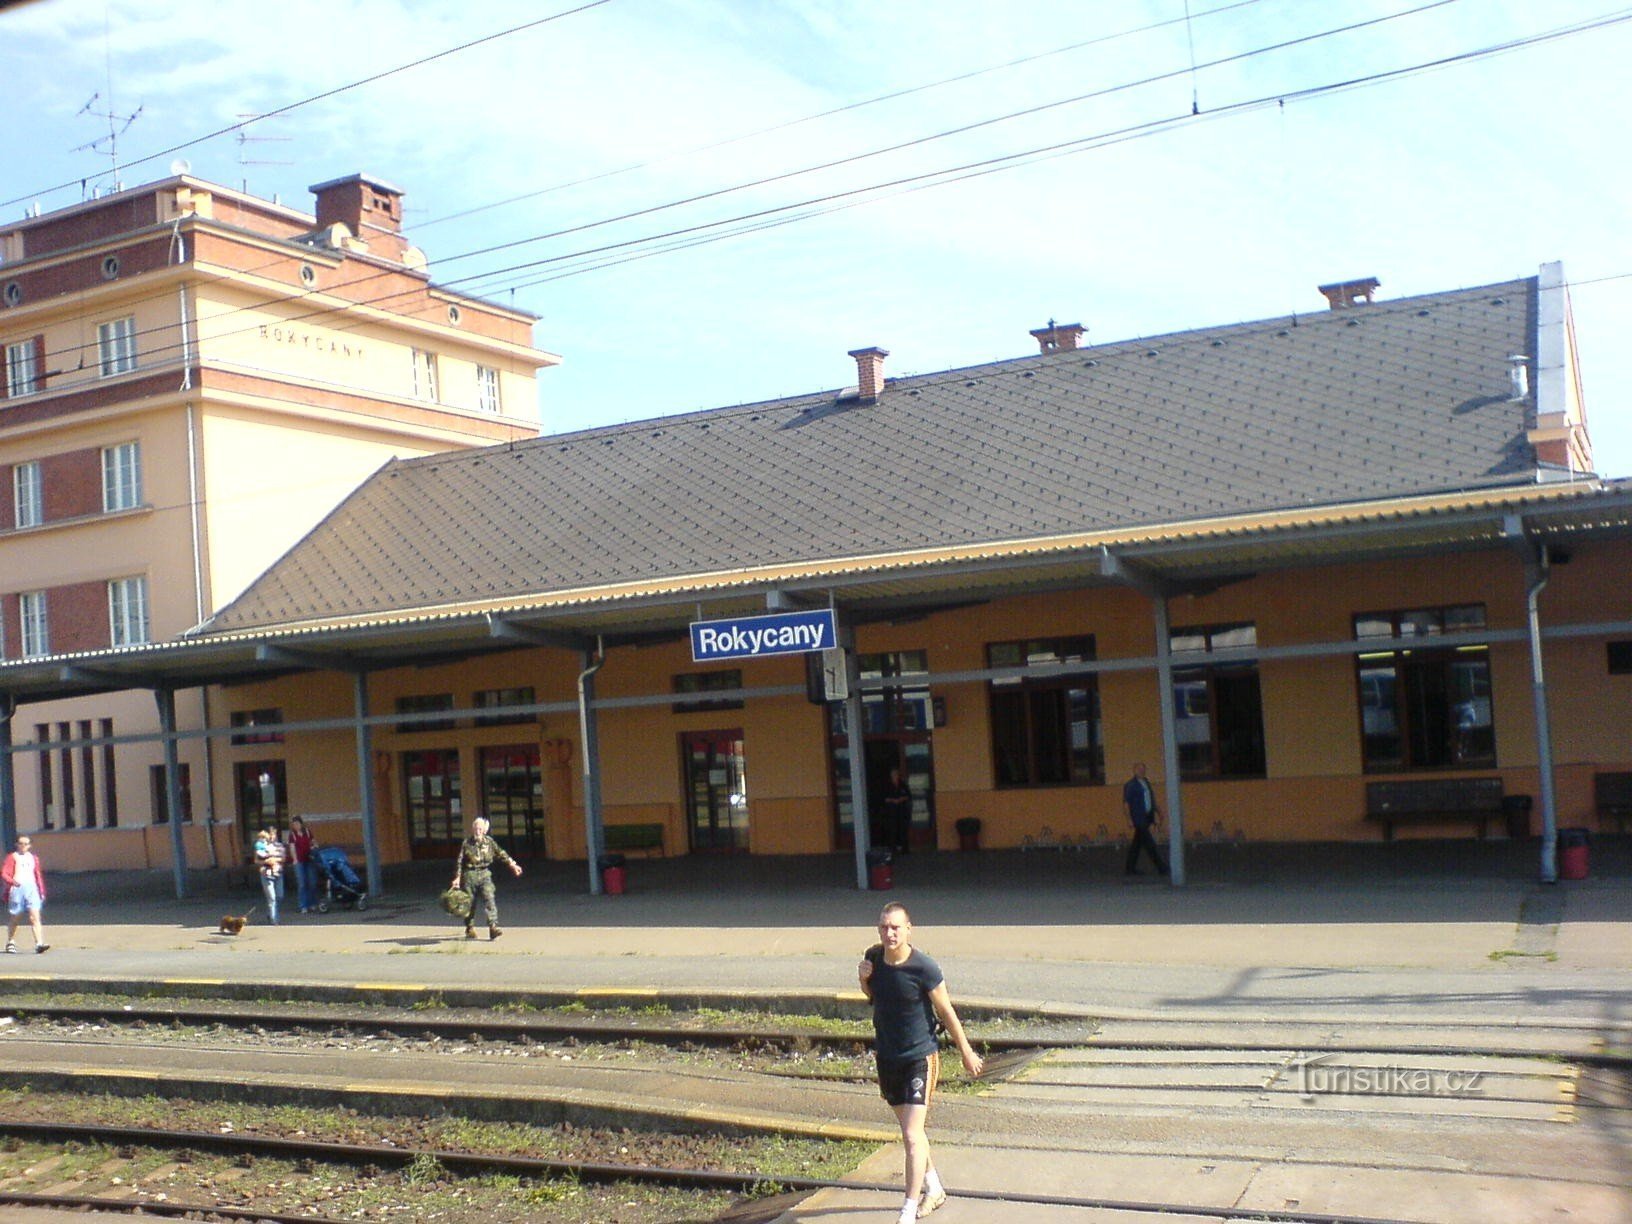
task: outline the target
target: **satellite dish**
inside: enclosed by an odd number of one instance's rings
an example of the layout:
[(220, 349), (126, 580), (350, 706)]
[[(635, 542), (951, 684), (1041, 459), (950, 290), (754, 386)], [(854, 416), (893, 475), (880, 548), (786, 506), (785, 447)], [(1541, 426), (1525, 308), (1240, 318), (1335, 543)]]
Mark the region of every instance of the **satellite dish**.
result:
[(190, 162), (184, 158), (177, 158), (171, 162), (170, 169), (173, 175), (185, 175), (191, 172), (192, 167)]

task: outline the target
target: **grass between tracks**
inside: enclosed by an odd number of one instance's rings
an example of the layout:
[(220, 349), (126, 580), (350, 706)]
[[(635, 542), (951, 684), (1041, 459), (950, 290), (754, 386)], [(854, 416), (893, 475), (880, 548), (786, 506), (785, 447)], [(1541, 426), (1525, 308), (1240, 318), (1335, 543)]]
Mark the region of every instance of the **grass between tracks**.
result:
[[(429, 1154), (401, 1166), (363, 1168), (317, 1162), (81, 1143), (53, 1146), (7, 1140), (0, 1142), (0, 1190), (81, 1194), (183, 1204), (244, 1206), (271, 1213), (315, 1214), (357, 1219), (482, 1220), (488, 1224), (620, 1222), (634, 1224), (712, 1220), (737, 1201), (729, 1193), (684, 1191), (636, 1184), (598, 1185), (568, 1177), (532, 1179), (506, 1175), (455, 1177)], [(157, 1098), (89, 1097), (9, 1089), (0, 1093), (0, 1119), (87, 1123), (108, 1127), (159, 1128), (590, 1162), (661, 1165), (825, 1178), (841, 1177), (873, 1150), (873, 1145), (775, 1136), (746, 1138), (572, 1127), (542, 1128), (455, 1118), (385, 1117), (291, 1106), (261, 1107)]]

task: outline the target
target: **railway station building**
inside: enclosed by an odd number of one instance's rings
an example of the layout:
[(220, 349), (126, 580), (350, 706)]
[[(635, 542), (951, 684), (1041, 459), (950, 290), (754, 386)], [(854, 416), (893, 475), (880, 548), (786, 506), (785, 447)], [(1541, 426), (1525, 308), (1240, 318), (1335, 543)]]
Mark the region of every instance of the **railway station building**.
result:
[[(314, 185), (311, 212), (182, 174), (0, 226), (0, 657), (15, 663), (143, 647), (178, 637), (228, 602), (386, 461), (530, 438), (539, 434), (536, 372), (558, 360), (532, 346), (533, 316), (432, 285), (424, 255), (402, 232), (402, 190), (375, 176), (358, 174)], [(19, 712), (0, 691), (10, 737), (31, 745), (14, 774), (15, 803), (59, 868), (162, 865), (171, 857), (165, 757), (153, 735), (167, 721), (195, 733), (233, 716), (215, 688), (109, 690), (68, 688)], [(227, 758), (225, 742), (199, 736), (182, 740), (173, 772), (191, 860), (202, 864), (236, 852), (235, 820), (276, 816), (283, 782), (275, 769), (252, 775)], [(217, 790), (240, 798), (223, 816), (214, 803)]]
[[(1632, 483), (1595, 473), (1562, 267), (1546, 264), (1535, 276), (1387, 301), (1374, 279), (1325, 285), (1312, 313), (1089, 346), (1082, 326), (1051, 323), (1032, 332), (1027, 356), (934, 373), (890, 378), (881, 347), (841, 354), (846, 385), (801, 396), (387, 462), (202, 623), (165, 640), (0, 662), (0, 691), (15, 708), (130, 689), (208, 689), (215, 818), (245, 828), (270, 814), (241, 780), (278, 776), (275, 818), (302, 813), (326, 841), (363, 847), (371, 866), (452, 855), (471, 815), (485, 815), (512, 854), (593, 862), (607, 848), (671, 855), (855, 853), (895, 832), (877, 824), (892, 771), (910, 792), (912, 850), (1102, 844), (1125, 836), (1120, 783), (1143, 761), (1171, 818), (1178, 881), (1185, 843), (1540, 835), (1543, 877), (1551, 871), (1554, 828), (1623, 819), (1612, 799), (1632, 768)], [(835, 651), (756, 651), (760, 617), (827, 617)], [(720, 622), (738, 657), (696, 661), (693, 627)], [(43, 755), (13, 741), (13, 775), (25, 781)]]

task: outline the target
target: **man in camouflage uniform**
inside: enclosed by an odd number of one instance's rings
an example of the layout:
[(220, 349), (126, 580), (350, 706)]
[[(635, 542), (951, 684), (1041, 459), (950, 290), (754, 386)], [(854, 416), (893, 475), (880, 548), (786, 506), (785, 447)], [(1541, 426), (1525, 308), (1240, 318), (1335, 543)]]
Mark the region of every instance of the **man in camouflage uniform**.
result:
[(491, 869), (495, 859), (508, 865), (516, 877), (522, 874), (522, 867), (488, 835), (490, 824), (485, 818), (477, 817), (472, 821), (470, 835), (462, 842), (452, 883), (453, 888), (463, 888), (472, 895), (472, 908), (465, 920), (465, 939), (476, 939), (474, 924), (477, 904), (485, 905), (490, 940), (498, 938), (503, 933), (498, 925), (498, 913)]

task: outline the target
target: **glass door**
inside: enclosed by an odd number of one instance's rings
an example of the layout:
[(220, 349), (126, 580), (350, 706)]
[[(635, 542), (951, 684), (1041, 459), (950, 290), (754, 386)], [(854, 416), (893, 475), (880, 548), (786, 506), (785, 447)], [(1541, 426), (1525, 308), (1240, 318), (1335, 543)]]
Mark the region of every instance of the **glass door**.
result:
[(405, 804), (413, 859), (454, 857), (464, 837), (459, 759), (456, 749), (411, 751), (402, 753)]
[(540, 763), (540, 750), (537, 744), (483, 747), (478, 751), (483, 791), (483, 813), (490, 822), (492, 836), (512, 855), (531, 858), (544, 857), (544, 802)]
[(749, 820), (743, 740), (741, 729), (681, 733), (681, 750), (691, 851), (696, 852), (745, 852), (749, 845)]

